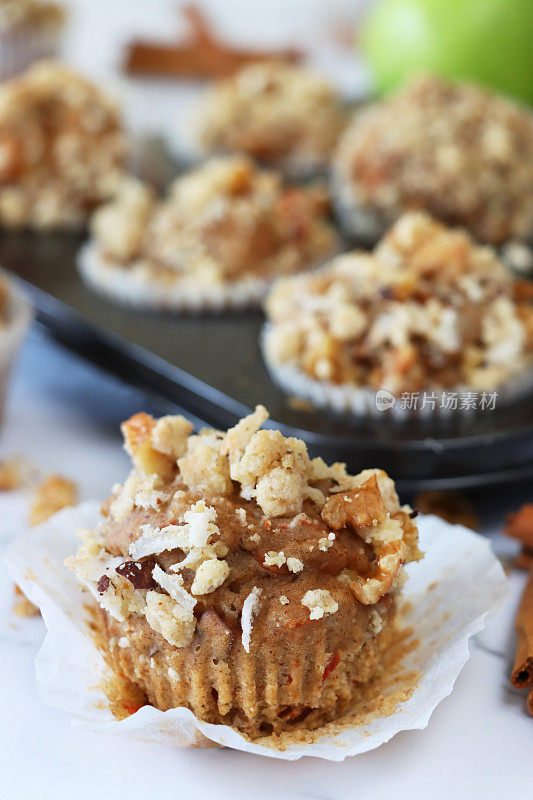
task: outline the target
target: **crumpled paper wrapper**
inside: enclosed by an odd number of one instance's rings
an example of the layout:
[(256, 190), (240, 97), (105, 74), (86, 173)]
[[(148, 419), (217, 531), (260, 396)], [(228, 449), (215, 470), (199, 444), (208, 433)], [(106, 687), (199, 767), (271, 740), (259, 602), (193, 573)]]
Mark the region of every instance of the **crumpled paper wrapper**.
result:
[(38, 528), (22, 531), (7, 549), (6, 562), (14, 579), (33, 602), (40, 607), (48, 632), (36, 661), (36, 679), (40, 698), (44, 704), (69, 712), (75, 725), (110, 734), (178, 746), (207, 747), (224, 746), (266, 756), (292, 760), (306, 755), (337, 761), (375, 748), (389, 740), (400, 731), (425, 728), (434, 709), (452, 690), (456, 679), (469, 656), (468, 639), (484, 628), (487, 615), (497, 610), (508, 595), (507, 580), (486, 539), (460, 526), (452, 526), (434, 516), (419, 517), (420, 545), (426, 556), (421, 562), (408, 567), (409, 577), (403, 594), (407, 604), (405, 624), (412, 627), (419, 644), (402, 660), (402, 671), (420, 671), (421, 677), (411, 696), (392, 714), (346, 728), (334, 735), (325, 735), (313, 743), (287, 745), (283, 751), (248, 741), (238, 732), (226, 726), (210, 724), (198, 720), (188, 709), (178, 708), (163, 712), (147, 705), (122, 721), (114, 719), (104, 692), (99, 687), (110, 671), (87, 630), (85, 605), (88, 596), (82, 592), (73, 574), (63, 566), (63, 559), (77, 550), (76, 530), (80, 527), (93, 527), (99, 519), (99, 503), (90, 502), (60, 512)]

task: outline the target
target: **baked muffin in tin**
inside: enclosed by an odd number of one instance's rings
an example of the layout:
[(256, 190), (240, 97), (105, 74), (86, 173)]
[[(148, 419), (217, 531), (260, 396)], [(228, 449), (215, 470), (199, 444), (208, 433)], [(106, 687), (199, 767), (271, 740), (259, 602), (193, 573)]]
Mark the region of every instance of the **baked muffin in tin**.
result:
[(533, 117), (530, 110), (513, 101), (469, 83), (451, 83), (435, 77), (423, 76), (414, 79), (395, 93), (356, 112), (340, 139), (333, 161), (333, 187), (336, 206), (346, 230), (363, 242), (374, 243), (399, 216), (407, 211), (424, 210), (445, 223), (464, 227), (479, 241), (499, 246), (515, 241), (533, 240)]
[(163, 200), (155, 200), (150, 187), (128, 179), (115, 200), (97, 211), (92, 221), (92, 237), (80, 254), (79, 264), (83, 277), (95, 288), (119, 302), (159, 310), (192, 310), (234, 308), (260, 303), (272, 279), (323, 263), (337, 248), (336, 232), (329, 219), (329, 202), (324, 188), (285, 186), (279, 173), (259, 169), (245, 156), (213, 158), (199, 168), (176, 180)]
[(238, 152), (245, 153), (264, 164), (279, 169), (291, 178), (304, 178), (328, 169), (331, 155), (347, 117), (339, 97), (325, 79), (302, 67), (273, 62), (249, 65), (234, 76), (218, 83), (208, 95), (198, 120), (199, 138), (202, 146), (209, 152)]
[[(498, 402), (511, 398), (531, 387), (533, 362), (533, 294), (530, 283), (513, 279), (492, 248), (476, 244), (464, 230), (449, 228), (420, 211), (403, 215), (371, 253), (356, 251), (335, 257), (330, 264), (314, 274), (282, 279), (275, 284), (266, 302), (268, 322), (263, 337), (263, 353), (273, 378), (292, 394), (311, 399), (315, 404), (362, 414), (382, 412), (377, 396), (378, 391), (389, 393), (395, 412), (411, 410), (393, 401), (405, 394), (426, 393), (435, 395), (425, 412), (455, 410), (444, 404), (445, 394), (453, 392), (498, 393)], [(420, 408), (411, 409), (418, 417)]]
[(121, 179), (126, 155), (126, 142), (119, 113), (114, 103), (91, 83), (67, 68), (53, 62), (40, 62), (20, 77), (0, 85), (0, 225), (9, 228), (33, 228), (46, 229), (83, 227), (94, 208), (113, 196)]

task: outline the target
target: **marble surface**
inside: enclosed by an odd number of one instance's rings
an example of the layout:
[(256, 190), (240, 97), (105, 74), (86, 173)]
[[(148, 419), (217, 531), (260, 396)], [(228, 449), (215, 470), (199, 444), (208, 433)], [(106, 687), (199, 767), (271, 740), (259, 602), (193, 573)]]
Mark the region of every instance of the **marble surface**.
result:
[[(289, 764), (229, 751), (175, 750), (156, 745), (123, 741), (73, 728), (67, 716), (39, 704), (34, 683), (33, 662), (45, 630), (40, 619), (17, 621), (10, 613), (12, 586), (4, 569), (0, 566), (0, 797), (23, 799), (135, 797), (165, 798), (169, 796), (203, 798), (298, 798), (342, 800), (356, 796), (379, 798), (470, 798), (522, 800), (530, 797), (533, 784), (533, 722), (524, 712), (524, 698), (508, 689), (513, 615), (523, 583), (521, 574), (511, 575), (512, 599), (484, 632), (473, 639), (471, 657), (457, 681), (454, 692), (437, 708), (426, 730), (402, 733), (377, 750), (337, 764), (305, 759)], [(158, 414), (169, 410), (168, 405), (104, 375), (34, 333), (25, 348), (15, 374), (0, 443), (0, 458), (13, 453), (28, 454), (43, 471), (59, 470), (79, 481), (81, 498), (103, 497), (111, 484), (126, 473), (129, 461), (121, 449), (117, 426), (121, 419), (143, 407)], [(498, 532), (503, 515), (531, 495), (531, 487), (519, 487), (479, 498), (485, 513), (484, 528), (498, 552), (510, 552), (513, 544), (504, 542)], [(27, 496), (0, 496), (0, 547), (4, 547), (27, 513)]]

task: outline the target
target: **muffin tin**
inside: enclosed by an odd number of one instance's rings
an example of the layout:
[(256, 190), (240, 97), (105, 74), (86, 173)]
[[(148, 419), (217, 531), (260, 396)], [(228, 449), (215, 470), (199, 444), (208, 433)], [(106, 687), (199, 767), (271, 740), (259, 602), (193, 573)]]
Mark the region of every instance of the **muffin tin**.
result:
[(284, 433), (305, 439), (312, 455), (321, 455), (326, 461), (343, 460), (353, 472), (373, 464), (389, 471), (404, 492), (425, 488), (465, 488), (533, 478), (533, 395), (491, 412), (436, 424), (430, 420), (398, 424), (384, 415), (367, 421), (300, 407), (271, 382), (261, 358), (258, 340), (264, 317), (258, 312), (212, 316), (160, 316), (116, 306), (85, 287), (75, 268), (75, 255), (84, 238), (81, 234), (2, 233), (0, 237), (0, 265), (22, 278), (36, 307), (39, 320), (55, 339), (96, 363), (130, 381), (154, 389), (190, 416), (194, 421), (226, 429), (258, 403), (263, 403)]

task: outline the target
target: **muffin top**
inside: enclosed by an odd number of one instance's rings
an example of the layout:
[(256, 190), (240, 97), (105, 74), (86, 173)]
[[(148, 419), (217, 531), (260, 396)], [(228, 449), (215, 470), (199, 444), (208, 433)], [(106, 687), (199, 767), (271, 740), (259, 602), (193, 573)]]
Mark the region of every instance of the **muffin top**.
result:
[(256, 622), (269, 635), (305, 635), (308, 626), (335, 625), (335, 620), (359, 613), (356, 608), (374, 606), (395, 591), (402, 576), (402, 564), (418, 559), (417, 532), (408, 507), (401, 508), (392, 480), (382, 470), (366, 470), (355, 477), (347, 474), (343, 464), (326, 465), (320, 458), (310, 459), (303, 441), (285, 437), (277, 430), (259, 430), (269, 414), (260, 406), (226, 433), (210, 429), (193, 434), (191, 425), (181, 416), (168, 416), (157, 420), (140, 412), (122, 425), (126, 447), (133, 461), (133, 470), (123, 485), (117, 485), (103, 508), (103, 520), (95, 531), (80, 531), (83, 543), (76, 557), (66, 561), (104, 609), (118, 621), (139, 615), (170, 644), (180, 648), (192, 642), (198, 619), (211, 620), (214, 636), (238, 630), (244, 649), (249, 652)]
[(211, 91), (200, 120), (200, 137), (205, 147), (212, 151), (244, 152), (263, 162), (295, 170), (320, 168), (326, 165), (346, 119), (337, 97), (331, 86), (322, 78), (303, 68), (274, 62), (249, 65), (230, 78), (222, 81)]
[(476, 245), (465, 231), (445, 227), (421, 212), (403, 215), (372, 253), (353, 252), (338, 257), (316, 274), (284, 279), (275, 284), (267, 301), (267, 311), (271, 324), (266, 340), (267, 359), (275, 365), (291, 364), (315, 379), (385, 389), (395, 394), (422, 390), (468, 387), (481, 391), (492, 389), (530, 365), (533, 358), (533, 312), (531, 291), (523, 291), (525, 284), (513, 280), (490, 247)]
[(97, 203), (110, 197), (115, 189), (125, 154), (125, 141), (116, 107), (99, 89), (73, 72), (53, 62), (41, 62), (27, 71), (24, 75), (0, 85), (0, 221), (11, 225), (32, 224), (45, 227), (56, 224), (78, 224)]
[(0, 5), (0, 30), (5, 31), (13, 28), (28, 27), (40, 29), (45, 27), (63, 25), (65, 18), (65, 8), (59, 4), (52, 2), (42, 2), (42, 0), (1, 0)]
[(339, 186), (344, 186), (358, 205), (378, 211), (390, 222), (404, 211), (424, 209), (447, 223), (462, 225), (482, 241), (499, 244), (515, 238), (524, 239), (533, 236), (533, 119), (530, 112), (516, 103), (468, 83), (453, 84), (427, 76), (413, 80), (397, 93), (357, 113), (341, 139), (335, 158), (335, 174)]
[(127, 181), (117, 199), (97, 212), (92, 223), (93, 236), (104, 257), (124, 266), (145, 269), (161, 280), (190, 279), (197, 282), (230, 281), (249, 276), (266, 278), (298, 270), (331, 253), (335, 245), (335, 233), (327, 218), (328, 205), (325, 191), (318, 187), (285, 187), (278, 173), (259, 170), (247, 157), (214, 158), (198, 169), (175, 181), (165, 199), (157, 202), (147, 186)]

